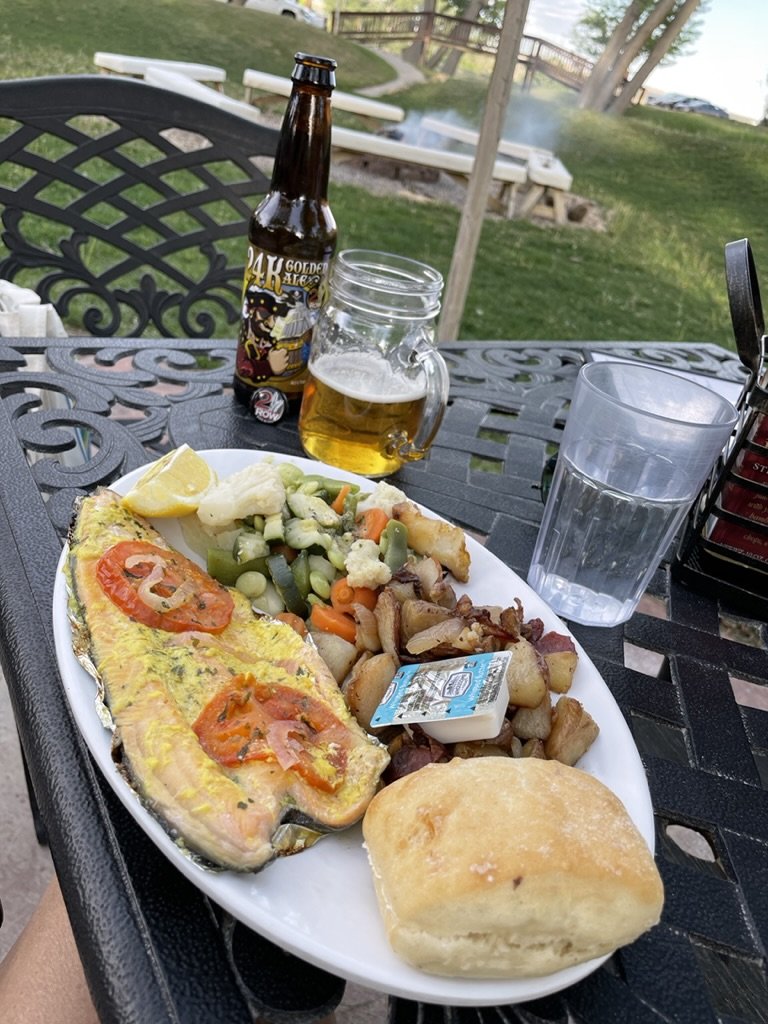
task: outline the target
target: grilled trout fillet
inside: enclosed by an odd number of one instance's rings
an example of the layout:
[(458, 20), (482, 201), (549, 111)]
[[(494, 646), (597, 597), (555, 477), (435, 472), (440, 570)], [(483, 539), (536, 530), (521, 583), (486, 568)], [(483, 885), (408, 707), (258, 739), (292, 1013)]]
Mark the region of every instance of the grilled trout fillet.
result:
[[(183, 848), (223, 868), (258, 870), (278, 854), (297, 852), (324, 832), (349, 826), (363, 815), (390, 757), (383, 746), (366, 734), (351, 716), (335, 680), (317, 652), (286, 623), (253, 616), (248, 599), (235, 590), (226, 589), (232, 600), (231, 620), (216, 632), (175, 627), (175, 631), (149, 626), (124, 611), (106, 591), (100, 576), (106, 554), (125, 542), (146, 542), (174, 555), (157, 530), (122, 507), (118, 494), (104, 489), (80, 501), (70, 534), (67, 566), (68, 607), (76, 656), (96, 678), (113, 724), (120, 766), (144, 803)], [(238, 752), (241, 733), (210, 739), (247, 691), (250, 709), (258, 699), (263, 729), (251, 729)], [(297, 735), (312, 753), (307, 772), (291, 761), (299, 747)], [(256, 758), (247, 756), (253, 745), (259, 746)], [(220, 756), (228, 742), (229, 758)]]

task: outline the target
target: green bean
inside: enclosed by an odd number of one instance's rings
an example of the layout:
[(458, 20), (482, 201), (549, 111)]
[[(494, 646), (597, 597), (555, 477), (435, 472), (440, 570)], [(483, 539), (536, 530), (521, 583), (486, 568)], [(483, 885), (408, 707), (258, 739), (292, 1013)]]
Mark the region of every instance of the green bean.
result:
[(405, 564), (408, 556), (408, 537), (407, 530), (403, 523), (393, 519), (388, 522), (381, 535), (380, 544), (384, 562), (392, 572), (395, 572)]
[(305, 480), (310, 481), (317, 481), (319, 487), (326, 491), (331, 499), (336, 498), (344, 486), (350, 486), (350, 493), (356, 494), (360, 489), (358, 484), (343, 481), (318, 475), (307, 475)]

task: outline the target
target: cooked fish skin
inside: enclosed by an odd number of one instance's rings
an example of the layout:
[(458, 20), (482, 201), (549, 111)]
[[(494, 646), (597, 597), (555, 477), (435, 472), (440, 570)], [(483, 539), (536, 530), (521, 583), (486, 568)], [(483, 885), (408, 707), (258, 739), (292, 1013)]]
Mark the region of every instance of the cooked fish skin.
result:
[[(115, 729), (124, 769), (145, 805), (183, 847), (216, 865), (242, 871), (260, 869), (275, 856), (306, 846), (307, 834), (298, 828), (294, 845), (285, 845), (285, 828), (277, 852), (273, 838), (284, 821), (311, 822), (311, 829), (320, 833), (349, 826), (363, 815), (389, 759), (386, 750), (360, 728), (349, 712), (335, 680), (316, 651), (284, 623), (254, 617), (248, 599), (232, 589), (234, 608), (230, 623), (217, 635), (195, 631), (173, 632), (148, 627), (126, 615), (103, 590), (95, 574), (100, 557), (113, 545), (126, 540), (143, 540), (170, 551), (168, 545), (152, 526), (123, 507), (117, 494), (105, 488), (81, 500), (70, 533), (66, 571), (76, 653), (96, 671)], [(320, 700), (345, 727), (347, 761), (342, 783), (333, 794), (317, 790), (296, 772), (284, 769), (274, 760), (251, 760), (228, 768), (205, 753), (192, 726), (207, 703), (237, 675), (247, 672), (262, 682), (293, 688)]]

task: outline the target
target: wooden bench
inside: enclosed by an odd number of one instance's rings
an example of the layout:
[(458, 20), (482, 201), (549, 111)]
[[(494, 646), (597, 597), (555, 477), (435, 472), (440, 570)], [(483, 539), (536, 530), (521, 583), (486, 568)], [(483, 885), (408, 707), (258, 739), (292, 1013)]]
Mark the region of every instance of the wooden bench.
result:
[[(533, 212), (550, 214), (558, 224), (566, 221), (565, 196), (571, 190), (572, 177), (560, 160), (549, 150), (501, 138), (497, 152), (502, 156), (526, 162), (528, 183), (517, 212), (518, 216), (526, 216)], [(434, 133), (466, 144), (476, 148), (479, 138), (478, 132), (434, 118), (428, 117), (422, 119), (419, 126), (420, 135)]]
[(223, 68), (211, 65), (170, 60), (141, 57), (101, 51), (94, 53), (94, 64), (103, 72), (142, 78), (146, 76), (146, 72), (149, 67), (159, 68), (181, 74), (192, 80), (206, 83), (213, 83), (218, 89), (226, 79), (226, 72)]
[[(361, 155), (438, 170), (466, 183), (471, 175), (474, 164), (474, 156), (401, 142), (385, 136), (334, 126), (332, 130), (332, 146), (335, 160), (342, 160)], [(144, 78), (146, 84), (173, 91), (258, 123), (260, 119), (260, 112), (248, 103), (230, 98), (215, 90), (176, 72), (149, 66)], [(490, 207), (508, 217), (514, 216), (517, 187), (526, 184), (529, 175), (524, 163), (507, 160), (496, 160), (492, 176), (497, 189), (489, 198)]]
[(209, 104), (217, 108), (242, 117), (253, 122), (261, 123), (260, 111), (252, 105), (230, 97), (219, 91), (176, 71), (157, 66), (151, 65), (146, 68), (144, 82)]
[[(410, 164), (435, 169), (466, 183), (471, 175), (474, 165), (474, 156), (397, 141), (386, 136), (357, 131), (334, 126), (332, 130), (332, 146), (336, 159), (361, 155), (381, 158), (404, 164)], [(528, 176), (525, 165), (507, 160), (498, 160), (494, 163), (492, 178), (498, 188), (495, 196), (490, 197), (490, 205), (501, 210), (507, 218), (513, 216), (517, 186), (526, 184)]]
[[(334, 90), (331, 102), (336, 109), (355, 114), (378, 127), (381, 122), (403, 122), (406, 112), (400, 107), (352, 93)], [(292, 87), (291, 79), (247, 68), (243, 75), (243, 84), (245, 88), (245, 100), (250, 103), (254, 89), (272, 98), (285, 98), (290, 95)], [(261, 102), (262, 97), (258, 97), (257, 102)]]

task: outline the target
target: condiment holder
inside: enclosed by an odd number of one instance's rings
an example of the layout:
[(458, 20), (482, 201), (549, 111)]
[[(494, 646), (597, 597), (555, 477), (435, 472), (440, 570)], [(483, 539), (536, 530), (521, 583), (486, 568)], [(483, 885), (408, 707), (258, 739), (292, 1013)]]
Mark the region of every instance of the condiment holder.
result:
[(732, 322), (739, 355), (749, 374), (737, 404), (739, 418), (734, 433), (694, 505), (673, 566), (673, 571), (680, 580), (713, 596), (726, 599), (733, 607), (768, 616), (768, 365), (766, 361), (766, 338), (757, 275), (749, 240), (741, 239), (725, 246), (726, 281)]

